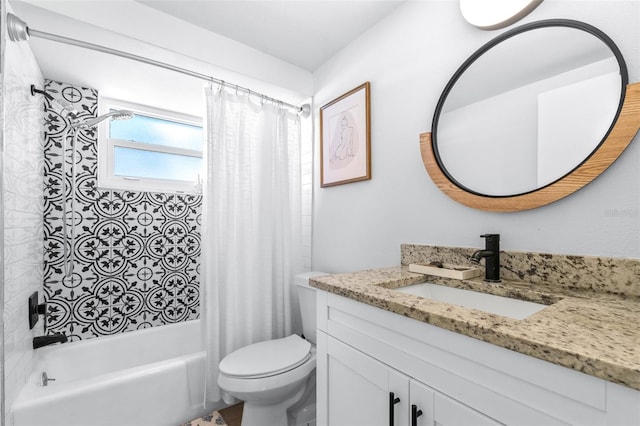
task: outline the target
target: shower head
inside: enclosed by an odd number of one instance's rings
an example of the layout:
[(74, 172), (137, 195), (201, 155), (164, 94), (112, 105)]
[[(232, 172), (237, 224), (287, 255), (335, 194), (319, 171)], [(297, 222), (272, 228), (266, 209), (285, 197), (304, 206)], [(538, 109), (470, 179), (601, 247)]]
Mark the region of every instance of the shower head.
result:
[(96, 126), (101, 122), (110, 117), (113, 120), (125, 120), (133, 118), (134, 114), (131, 110), (115, 110), (97, 117), (89, 119), (83, 121), (79, 121), (72, 124), (72, 128), (76, 128), (76, 127), (81, 129), (92, 128)]

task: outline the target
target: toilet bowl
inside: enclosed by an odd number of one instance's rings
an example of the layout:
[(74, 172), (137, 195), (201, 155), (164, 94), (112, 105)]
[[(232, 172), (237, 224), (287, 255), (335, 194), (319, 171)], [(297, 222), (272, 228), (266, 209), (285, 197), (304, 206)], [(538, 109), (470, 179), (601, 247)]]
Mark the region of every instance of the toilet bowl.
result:
[[(298, 274), (295, 279), (301, 309), (304, 337), (296, 335), (252, 344), (239, 349), (226, 356), (219, 364), (218, 386), (229, 394), (244, 402), (242, 421), (242, 426), (286, 425), (315, 424), (315, 378), (316, 358), (315, 341), (316, 331), (315, 290), (308, 285), (308, 278), (324, 274), (316, 272)], [(299, 413), (304, 413), (304, 417), (314, 417), (301, 423), (296, 413), (289, 412), (290, 408)]]

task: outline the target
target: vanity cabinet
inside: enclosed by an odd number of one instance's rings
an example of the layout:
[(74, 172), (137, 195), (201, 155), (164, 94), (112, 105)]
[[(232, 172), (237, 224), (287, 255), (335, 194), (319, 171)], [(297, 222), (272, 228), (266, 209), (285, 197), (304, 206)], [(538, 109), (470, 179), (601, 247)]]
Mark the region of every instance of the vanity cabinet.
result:
[(323, 367), (318, 372), (322, 371), (327, 397), (326, 406), (318, 415), (318, 423), (331, 425), (392, 426), (408, 425), (413, 426), (439, 425), (444, 426), (462, 425), (489, 426), (499, 425), (499, 423), (411, 378), (349, 346), (319, 331), (318, 336), (319, 353), (323, 358)]
[[(544, 425), (640, 425), (640, 392), (573, 370), (475, 339), (334, 294), (317, 291), (318, 328), (317, 345), (317, 425), (403, 425)], [(412, 408), (421, 413), (412, 423)]]

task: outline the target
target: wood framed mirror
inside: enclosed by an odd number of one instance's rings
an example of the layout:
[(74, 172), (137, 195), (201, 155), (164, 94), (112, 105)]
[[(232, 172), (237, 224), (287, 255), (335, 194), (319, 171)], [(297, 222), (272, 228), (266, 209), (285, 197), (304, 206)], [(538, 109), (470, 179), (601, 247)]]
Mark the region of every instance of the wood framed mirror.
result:
[(481, 47), (462, 64), (447, 84), (437, 104), (432, 123), (432, 132), (423, 134), (420, 139), (423, 162), (434, 183), (451, 198), (470, 207), (490, 211), (505, 212), (531, 209), (554, 202), (575, 192), (596, 178), (616, 160), (633, 139), (640, 126), (640, 84), (629, 85), (626, 65), (619, 49), (607, 35), (593, 26), (574, 20), (547, 20), (527, 24), (503, 33)]

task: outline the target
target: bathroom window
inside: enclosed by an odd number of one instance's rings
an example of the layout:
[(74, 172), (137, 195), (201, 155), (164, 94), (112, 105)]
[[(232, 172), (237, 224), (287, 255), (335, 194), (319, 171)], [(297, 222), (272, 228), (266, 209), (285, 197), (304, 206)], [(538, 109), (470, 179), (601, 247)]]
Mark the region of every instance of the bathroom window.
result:
[(199, 118), (116, 100), (100, 98), (100, 114), (111, 113), (118, 110), (131, 110), (134, 114), (131, 119), (106, 120), (100, 124), (98, 150), (98, 185), (103, 188), (145, 191), (178, 192), (200, 192), (202, 171), (203, 129)]

